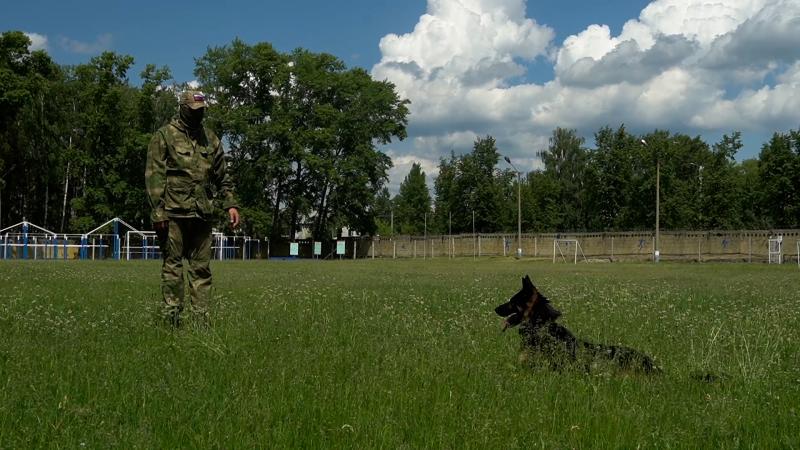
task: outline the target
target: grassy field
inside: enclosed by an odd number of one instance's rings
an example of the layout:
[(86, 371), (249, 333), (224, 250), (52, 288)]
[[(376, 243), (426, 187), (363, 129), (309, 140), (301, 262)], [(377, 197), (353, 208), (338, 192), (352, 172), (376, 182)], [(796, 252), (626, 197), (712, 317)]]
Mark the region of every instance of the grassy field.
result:
[[(158, 264), (153, 262), (1, 262), (0, 276), (0, 448), (50, 447), (55, 448), (536, 448), (799, 448), (800, 438), (800, 273), (796, 265), (694, 264), (605, 264), (561, 265), (510, 259), (415, 261), (276, 262), (214, 262), (215, 287), (214, 325), (209, 331), (188, 326), (174, 332), (155, 320), (159, 304)], [(665, 373), (655, 377), (609, 373), (560, 373), (526, 368), (517, 363), (519, 339), (516, 331), (501, 333), (493, 308), (515, 292), (526, 272), (564, 314), (561, 320), (579, 336), (594, 341), (630, 345), (653, 355)], [(693, 372), (727, 374), (725, 379), (711, 383), (695, 380)]]

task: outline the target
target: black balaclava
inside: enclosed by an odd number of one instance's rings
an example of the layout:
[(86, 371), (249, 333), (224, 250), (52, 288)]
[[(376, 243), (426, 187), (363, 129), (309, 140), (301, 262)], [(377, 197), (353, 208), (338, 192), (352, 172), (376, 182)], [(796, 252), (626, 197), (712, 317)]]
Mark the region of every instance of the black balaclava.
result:
[(187, 128), (192, 131), (196, 131), (200, 129), (204, 116), (205, 108), (201, 107), (201, 108), (192, 109), (187, 105), (180, 105), (179, 112), (180, 119)]

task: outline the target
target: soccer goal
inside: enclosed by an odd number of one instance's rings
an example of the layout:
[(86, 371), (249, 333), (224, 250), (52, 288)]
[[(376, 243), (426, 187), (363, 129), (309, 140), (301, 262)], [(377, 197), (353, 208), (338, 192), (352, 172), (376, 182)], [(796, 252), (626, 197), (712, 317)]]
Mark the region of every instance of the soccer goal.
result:
[(777, 263), (778, 264), (782, 264), (783, 260), (783, 251), (782, 246), (783, 236), (777, 236), (777, 237), (769, 239), (768, 244), (768, 260), (769, 264)]
[(565, 262), (568, 262), (566, 258), (569, 257), (573, 260), (574, 264), (577, 264), (578, 256), (580, 254), (585, 262), (586, 258), (578, 240), (576, 239), (554, 239), (553, 246), (553, 263), (556, 263), (558, 256)]

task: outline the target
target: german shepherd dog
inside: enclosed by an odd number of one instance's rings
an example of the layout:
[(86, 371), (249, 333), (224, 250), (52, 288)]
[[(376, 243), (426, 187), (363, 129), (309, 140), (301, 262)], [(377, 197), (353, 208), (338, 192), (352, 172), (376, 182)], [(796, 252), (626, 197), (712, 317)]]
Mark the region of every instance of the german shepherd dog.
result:
[(521, 324), (519, 332), (522, 337), (522, 351), (521, 360), (526, 361), (533, 357), (541, 358), (549, 363), (551, 369), (558, 369), (570, 365), (581, 367), (588, 372), (597, 364), (609, 362), (623, 370), (651, 374), (661, 373), (660, 369), (649, 356), (637, 350), (622, 346), (598, 344), (576, 338), (568, 329), (555, 321), (561, 316), (561, 312), (554, 308), (548, 299), (540, 293), (527, 274), (522, 280), (522, 289), (503, 304), (498, 306), (495, 311), (499, 316), (504, 317), (503, 330)]

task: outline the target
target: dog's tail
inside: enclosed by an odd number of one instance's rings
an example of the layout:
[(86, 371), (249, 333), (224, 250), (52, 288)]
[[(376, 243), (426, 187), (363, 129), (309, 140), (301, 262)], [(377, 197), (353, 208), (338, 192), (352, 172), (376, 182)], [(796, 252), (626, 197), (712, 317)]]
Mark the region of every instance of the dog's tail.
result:
[(693, 371), (689, 374), (690, 378), (694, 380), (706, 383), (716, 383), (725, 381), (731, 378), (727, 373), (723, 372), (715, 373), (711, 371), (702, 369), (698, 369)]
[(647, 374), (656, 375), (661, 375), (663, 371), (650, 356), (642, 352), (632, 348), (619, 345), (611, 345), (599, 344), (583, 341), (584, 348), (591, 353), (594, 357), (606, 359), (615, 362), (619, 367)]

